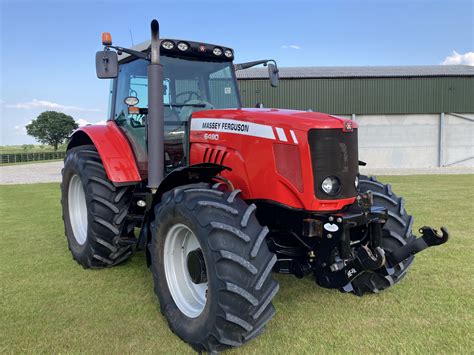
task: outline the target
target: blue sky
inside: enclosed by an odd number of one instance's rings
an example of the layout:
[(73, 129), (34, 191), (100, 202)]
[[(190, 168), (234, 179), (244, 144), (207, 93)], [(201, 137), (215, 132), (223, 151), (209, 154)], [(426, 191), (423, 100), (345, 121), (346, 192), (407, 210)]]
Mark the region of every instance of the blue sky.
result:
[(135, 44), (149, 39), (149, 24), (152, 18), (160, 20), (162, 37), (179, 38), (226, 45), (235, 49), (237, 62), (268, 58), (275, 58), (280, 66), (428, 65), (444, 63), (465, 63), (474, 58), (474, 32), (474, 2), (465, 0), (425, 1), (401, 1), (389, 0), (367, 1), (183, 1), (43, 1), (0, 0), (1, 34), (0, 145), (31, 143), (35, 140), (25, 135), (24, 126), (44, 110), (51, 109), (66, 112), (81, 122), (99, 122), (106, 118), (109, 82), (95, 78), (94, 52), (101, 49), (100, 36), (103, 31), (110, 31), (115, 45), (131, 46), (130, 30)]

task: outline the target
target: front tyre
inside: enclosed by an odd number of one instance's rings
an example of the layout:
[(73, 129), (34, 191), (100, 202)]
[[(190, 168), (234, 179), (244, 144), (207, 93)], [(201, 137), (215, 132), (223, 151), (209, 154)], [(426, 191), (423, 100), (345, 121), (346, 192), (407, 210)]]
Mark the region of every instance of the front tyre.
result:
[(69, 149), (64, 162), (61, 187), (62, 196), (61, 201), (63, 213), (63, 218), (68, 245), (74, 259), (85, 268), (100, 268), (112, 266), (121, 263), (132, 255), (131, 245), (120, 245), (120, 235), (133, 233), (133, 225), (127, 224), (126, 218), (133, 191), (131, 186), (115, 187), (108, 178), (99, 155), (94, 146), (86, 145)]
[[(359, 191), (363, 193), (371, 191), (373, 195), (374, 205), (388, 208), (388, 219), (382, 230), (382, 247), (386, 253), (394, 250), (404, 245), (415, 238), (412, 232), (413, 217), (406, 212), (405, 207), (405, 202), (403, 197), (398, 197), (392, 190), (391, 185), (381, 183), (373, 176), (370, 177), (361, 175), (359, 179)], [(411, 256), (397, 265), (387, 265), (373, 272), (367, 272), (361, 275), (351, 282), (349, 289), (354, 293), (360, 296), (366, 293), (377, 293), (394, 285), (402, 280), (405, 276), (415, 257)]]
[(277, 257), (269, 251), (265, 239), (268, 229), (260, 226), (254, 214), (256, 209), (254, 205), (249, 206), (237, 196), (239, 191), (227, 192), (209, 188), (206, 183), (179, 187), (165, 194), (161, 203), (155, 207), (155, 220), (151, 223), (152, 238), (150, 246), (151, 264), (156, 293), (160, 302), (160, 307), (167, 320), (172, 331), (198, 351), (218, 351), (241, 345), (261, 333), (275, 311), (271, 302), (278, 290), (278, 283), (270, 276)]

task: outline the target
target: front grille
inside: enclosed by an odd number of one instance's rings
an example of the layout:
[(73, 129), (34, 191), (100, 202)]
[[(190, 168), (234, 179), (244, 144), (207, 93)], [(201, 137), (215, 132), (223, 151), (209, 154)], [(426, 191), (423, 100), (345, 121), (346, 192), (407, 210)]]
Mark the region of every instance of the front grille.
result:
[[(310, 148), (312, 164), (315, 194), (318, 199), (325, 200), (331, 200), (349, 198), (357, 196), (357, 191), (355, 187), (355, 179), (358, 173), (358, 149), (357, 128), (350, 132), (343, 132), (342, 129), (311, 129), (308, 134), (308, 140)], [(341, 188), (338, 194), (334, 196), (330, 196), (322, 191), (321, 186), (322, 181), (329, 176), (335, 176), (341, 181)]]

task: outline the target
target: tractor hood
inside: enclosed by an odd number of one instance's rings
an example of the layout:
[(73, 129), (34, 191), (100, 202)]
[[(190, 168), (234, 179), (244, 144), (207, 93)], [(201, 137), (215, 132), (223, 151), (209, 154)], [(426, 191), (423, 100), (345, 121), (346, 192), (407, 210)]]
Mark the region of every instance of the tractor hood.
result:
[[(290, 207), (313, 211), (336, 210), (354, 202), (356, 194), (355, 181), (358, 172), (357, 127), (355, 122), (322, 113), (275, 109), (236, 109), (232, 110), (208, 110), (193, 113), (190, 125), (190, 164), (209, 163), (223, 165), (230, 168), (231, 172), (224, 172), (223, 176), (231, 180), (243, 193), (244, 199), (267, 200), (277, 201)], [(319, 188), (326, 177), (335, 175), (339, 180), (343, 187), (337, 196), (324, 195), (320, 197)]]
[[(191, 130), (202, 130), (219, 131), (223, 128), (218, 125), (212, 125), (212, 122), (202, 119), (220, 119), (229, 120), (252, 123), (264, 126), (278, 127), (286, 130), (293, 129), (307, 132), (311, 129), (345, 129), (348, 121), (352, 123), (352, 128), (357, 128), (356, 122), (322, 113), (292, 110), (278, 109), (244, 109), (210, 110), (195, 112), (192, 116)], [(205, 123), (208, 126), (201, 126)]]

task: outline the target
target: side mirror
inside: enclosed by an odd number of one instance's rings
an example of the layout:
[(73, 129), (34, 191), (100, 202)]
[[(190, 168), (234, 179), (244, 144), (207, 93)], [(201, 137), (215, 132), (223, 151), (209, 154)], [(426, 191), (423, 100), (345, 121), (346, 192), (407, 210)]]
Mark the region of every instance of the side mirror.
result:
[(279, 71), (276, 65), (272, 63), (269, 63), (268, 66), (268, 70), (270, 83), (272, 87), (277, 87), (279, 83)]
[(105, 51), (100, 51), (96, 53), (96, 74), (99, 79), (107, 79), (116, 78), (118, 75), (118, 57), (116, 51), (107, 50)]

